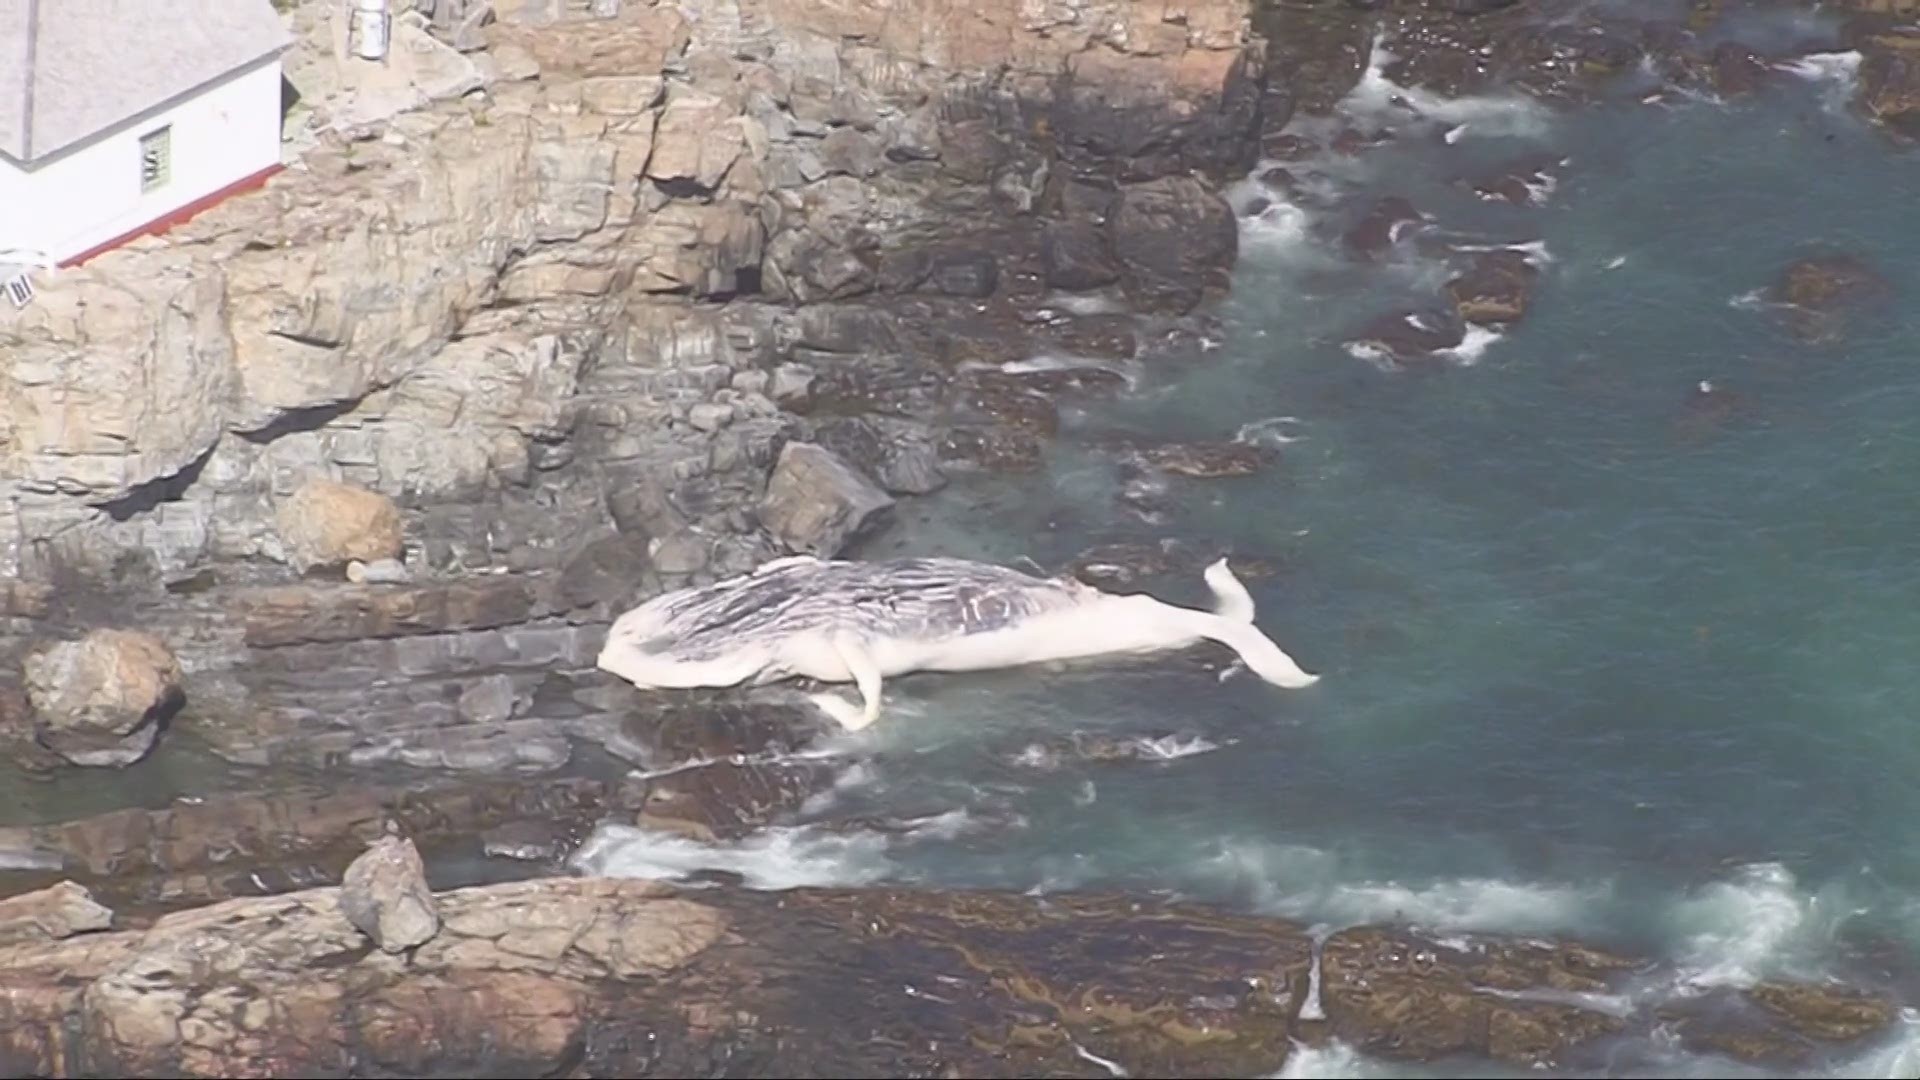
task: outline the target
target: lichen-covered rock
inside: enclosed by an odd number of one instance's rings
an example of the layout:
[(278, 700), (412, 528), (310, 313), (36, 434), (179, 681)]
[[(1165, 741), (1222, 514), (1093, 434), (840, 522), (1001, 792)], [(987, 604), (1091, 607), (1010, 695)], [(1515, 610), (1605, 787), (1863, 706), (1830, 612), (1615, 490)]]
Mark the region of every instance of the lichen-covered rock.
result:
[(840, 553), (859, 534), (879, 522), (891, 510), (894, 500), (851, 466), (823, 446), (792, 441), (783, 447), (758, 510), (760, 521), (787, 550), (826, 558)]
[(403, 522), (397, 506), (387, 496), (353, 485), (316, 477), (307, 481), (280, 504), (275, 518), (287, 561), (302, 572), (318, 567), (342, 566), (351, 561), (371, 562), (400, 557), (403, 549)]
[(346, 869), (339, 896), (340, 911), (352, 925), (373, 940), (378, 947), (389, 953), (400, 953), (428, 942), (440, 928), (435, 899), (426, 882), (424, 865), (411, 839), (390, 835), (377, 841)]
[(1479, 324), (1505, 324), (1519, 321), (1528, 309), (1534, 284), (1540, 273), (1523, 252), (1512, 249), (1480, 253), (1469, 270), (1447, 282), (1446, 289), (1462, 321)]
[(182, 701), (180, 664), (166, 644), (145, 631), (100, 629), (76, 641), (59, 642), (29, 656), (25, 663), (26, 688), (33, 709), (34, 741), (76, 765), (125, 766), (144, 757), (158, 736), (158, 726)]

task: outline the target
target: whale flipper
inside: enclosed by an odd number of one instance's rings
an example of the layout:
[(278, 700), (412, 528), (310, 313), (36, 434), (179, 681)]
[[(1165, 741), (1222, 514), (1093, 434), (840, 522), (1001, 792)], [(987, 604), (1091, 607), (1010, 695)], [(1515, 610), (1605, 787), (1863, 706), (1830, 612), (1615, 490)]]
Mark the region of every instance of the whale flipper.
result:
[(1250, 593), (1232, 572), (1226, 558), (1222, 557), (1207, 567), (1202, 575), (1215, 597), (1214, 614), (1229, 621), (1252, 625), (1255, 620), (1255, 603)]
[(882, 675), (873, 657), (864, 644), (846, 635), (838, 635), (832, 644), (862, 696), (861, 711), (855, 716), (849, 711), (838, 713), (828, 710), (847, 730), (860, 730), (869, 726), (878, 718), (882, 697)]

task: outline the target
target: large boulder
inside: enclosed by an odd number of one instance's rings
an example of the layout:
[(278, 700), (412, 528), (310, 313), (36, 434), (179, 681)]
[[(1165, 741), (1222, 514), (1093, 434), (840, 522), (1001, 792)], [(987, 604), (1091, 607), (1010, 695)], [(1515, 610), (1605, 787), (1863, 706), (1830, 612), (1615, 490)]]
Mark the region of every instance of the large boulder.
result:
[(112, 911), (98, 903), (86, 888), (71, 881), (63, 881), (54, 886), (0, 900), (0, 946), (24, 942), (61, 940), (78, 934), (109, 929), (113, 919)]
[(309, 480), (279, 505), (275, 519), (287, 561), (302, 573), (317, 567), (342, 566), (350, 561), (372, 562), (400, 557), (403, 545), (403, 523), (397, 506), (388, 497), (357, 486), (317, 477)]
[(790, 442), (783, 447), (758, 510), (760, 521), (787, 550), (825, 558), (838, 554), (863, 532), (881, 522), (891, 511), (895, 500), (833, 452), (817, 444)]
[(1869, 36), (1861, 45), (1862, 59), (1859, 70), (1855, 102), (1865, 114), (1894, 133), (1910, 137), (1920, 135), (1920, 30), (1903, 29)]
[(1228, 273), (1237, 255), (1238, 231), (1231, 206), (1207, 184), (1191, 176), (1176, 176), (1123, 187), (1110, 228), (1113, 249), (1123, 265), (1124, 283), (1129, 298), (1141, 308), (1185, 313), (1197, 305), (1210, 289), (1225, 288)]
[(170, 649), (155, 636), (141, 631), (98, 629), (78, 640), (57, 643), (28, 656), (24, 666), (28, 698), (33, 709), (33, 740), (73, 764), (88, 766), (125, 766), (142, 758), (152, 748), (161, 724), (182, 701), (180, 665)]
[(435, 899), (426, 881), (423, 861), (411, 840), (390, 834), (375, 843), (348, 867), (340, 889), (340, 910), (349, 922), (387, 953), (399, 953), (419, 946), (431, 939), (440, 927)]

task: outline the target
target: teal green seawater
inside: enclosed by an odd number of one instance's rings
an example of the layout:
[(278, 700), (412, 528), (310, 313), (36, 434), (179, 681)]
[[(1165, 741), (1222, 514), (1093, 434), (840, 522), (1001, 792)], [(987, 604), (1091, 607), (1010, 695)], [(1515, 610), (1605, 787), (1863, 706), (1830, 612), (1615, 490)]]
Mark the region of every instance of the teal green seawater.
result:
[[(1666, 957), (1676, 992), (1779, 974), (1850, 974), (1919, 1001), (1910, 967), (1920, 932), (1920, 396), (1920, 225), (1910, 207), (1916, 160), (1832, 104), (1848, 90), (1845, 62), (1824, 61), (1739, 104), (1678, 97), (1555, 114), (1507, 99), (1425, 104), (1447, 122), (1404, 125), (1401, 141), (1330, 168), (1361, 192), (1408, 195), (1454, 243), (1544, 242), (1541, 284), (1526, 321), (1473, 356), (1392, 372), (1352, 355), (1340, 342), (1374, 315), (1432, 303), (1445, 268), (1411, 252), (1387, 267), (1353, 265), (1337, 251), (1338, 212), (1284, 204), (1248, 224), (1218, 346), (1156, 367), (1122, 400), (1080, 404), (1044, 475), (966, 482), (919, 506), (862, 554), (943, 553), (1056, 565), (1090, 543), (1177, 537), (1280, 560), (1283, 573), (1252, 583), (1262, 627), (1323, 681), (1294, 693), (1173, 660), (894, 681), (895, 720), (866, 737), (874, 756), (818, 816), (859, 808), (928, 815), (926, 827), (904, 839), (788, 832), (730, 853), (731, 864), (779, 881), (885, 877), (1041, 889), (1120, 884), (1276, 911), (1331, 925), (1392, 917), (1438, 928), (1577, 933)], [(1289, 437), (1279, 465), (1253, 478), (1170, 481), (1164, 522), (1142, 522), (1118, 504), (1118, 470), (1086, 436), (1118, 429), (1174, 438), (1226, 438), (1260, 423)], [(1854, 316), (1835, 342), (1802, 342), (1757, 295), (1797, 255), (1843, 251), (1877, 266), (1897, 300)], [(1184, 732), (1215, 747), (1162, 761), (1098, 764), (1021, 751), (1075, 731), (1144, 738)], [(1567, 161), (1545, 206), (1483, 204), (1455, 180), (1543, 150)], [(1741, 1074), (1731, 1063), (1644, 1046), (1610, 1065), (1611, 1075)], [(1858, 1075), (1914, 1075), (1920, 1055), (1910, 1022), (1888, 1043), (1820, 1069)], [(1393, 1075), (1400, 1071), (1337, 1047), (1296, 1056), (1287, 1075)], [(1348, 102), (1348, 114), (1395, 122), (1377, 76)], [(1167, 600), (1203, 602), (1198, 576), (1155, 586)]]

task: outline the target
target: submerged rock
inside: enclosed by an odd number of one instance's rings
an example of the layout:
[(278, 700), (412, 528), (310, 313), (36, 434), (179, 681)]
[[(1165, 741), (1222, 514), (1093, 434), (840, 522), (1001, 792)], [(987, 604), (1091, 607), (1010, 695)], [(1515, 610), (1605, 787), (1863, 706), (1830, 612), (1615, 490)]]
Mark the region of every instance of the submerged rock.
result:
[(143, 631), (104, 629), (93, 631), (81, 640), (57, 643), (30, 656), (25, 663), (26, 690), (34, 712), (33, 740), (70, 763), (86, 766), (126, 766), (144, 757), (154, 743), (161, 724), (182, 703), (181, 672), (178, 660), (164, 642)]
[(1378, 200), (1364, 217), (1343, 234), (1342, 240), (1348, 251), (1358, 258), (1370, 260), (1378, 259), (1423, 222), (1423, 217), (1410, 201), (1401, 196), (1388, 196)]
[(1855, 99), (1857, 106), (1869, 117), (1897, 135), (1912, 138), (1920, 135), (1920, 29), (1901, 28), (1869, 35), (1859, 44), (1862, 55)]
[(1765, 294), (1769, 301), (1784, 308), (1790, 330), (1805, 341), (1831, 340), (1841, 334), (1847, 317), (1873, 302), (1885, 299), (1891, 291), (1887, 281), (1875, 267), (1855, 256), (1844, 254), (1822, 254), (1799, 259), (1788, 265)]

